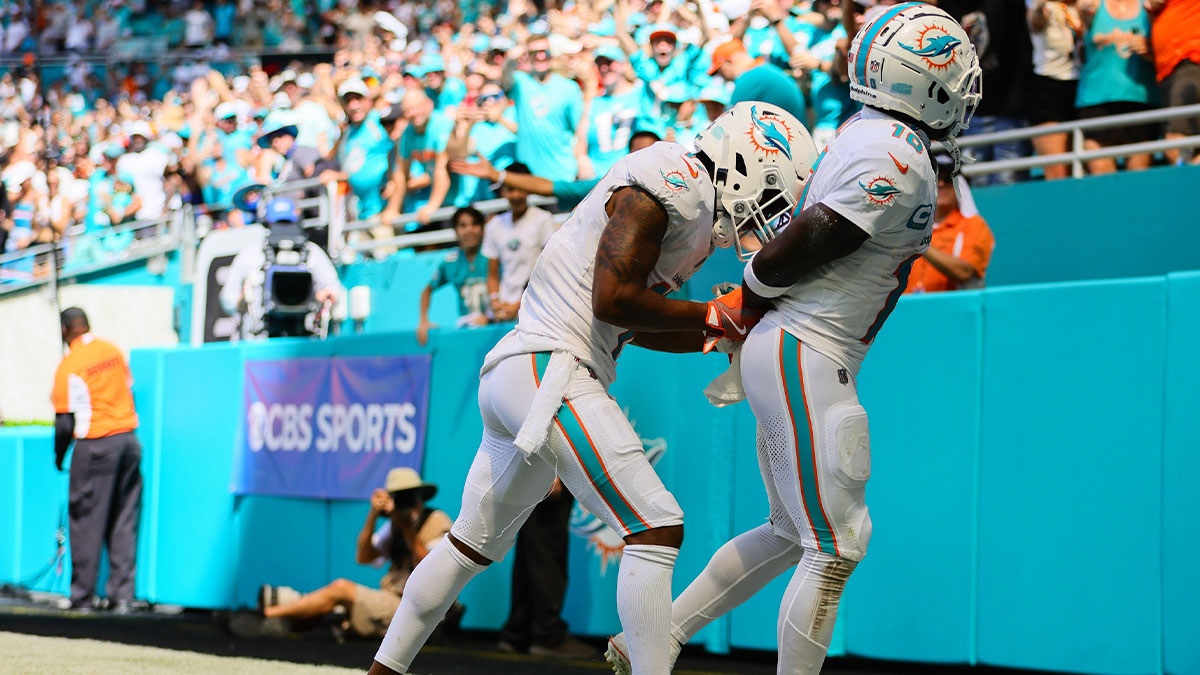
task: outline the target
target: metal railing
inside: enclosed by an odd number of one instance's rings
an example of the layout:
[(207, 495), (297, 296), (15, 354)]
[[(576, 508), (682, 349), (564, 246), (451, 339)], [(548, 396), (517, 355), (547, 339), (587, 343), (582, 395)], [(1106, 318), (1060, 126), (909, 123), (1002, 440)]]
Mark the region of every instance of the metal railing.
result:
[[(20, 250), (0, 255), (0, 297), (42, 286), (49, 286), (53, 293), (59, 282), (113, 269), (134, 262), (143, 261), (165, 271), (165, 255), (179, 249), (186, 238), (185, 230), (194, 229), (194, 220), (190, 206), (186, 206), (171, 215), (152, 220), (137, 221), (113, 227), (102, 235), (88, 234), (81, 225), (69, 228), (64, 237), (56, 242), (36, 244)], [(81, 262), (78, 258), (80, 251), (89, 247), (96, 249), (93, 257)], [(106, 249), (106, 242), (118, 241), (115, 246)], [(127, 242), (119, 243), (122, 235), (130, 237)]]
[(1130, 125), (1149, 124), (1190, 117), (1200, 117), (1200, 104), (1194, 104), (1111, 116), (960, 137), (957, 141), (966, 154), (970, 155), (970, 148), (1014, 141), (1031, 140), (1049, 134), (1068, 133), (1071, 137), (1071, 152), (964, 164), (962, 173), (968, 177), (1071, 163), (1072, 176), (1078, 178), (1086, 175), (1085, 165), (1088, 160), (1171, 150), (1200, 148), (1200, 135), (1168, 140), (1162, 140), (1086, 150), (1084, 132)]
[[(375, 239), (363, 238), (362, 234), (383, 224), (379, 217), (347, 223), (344, 228), (348, 242), (344, 249), (354, 254), (373, 253), (378, 250), (388, 250), (452, 244), (457, 240), (452, 226), (435, 230), (396, 235), (389, 238)], [(498, 198), (477, 202), (471, 205), (486, 217), (509, 210), (509, 201)], [(447, 221), (452, 217), (458, 207), (448, 206), (434, 211), (429, 220), (433, 223)], [(400, 215), (388, 225), (396, 230), (418, 222), (415, 212)], [(528, 204), (539, 207), (557, 204), (557, 200), (553, 197), (529, 195)], [(343, 259), (350, 256), (342, 255)]]

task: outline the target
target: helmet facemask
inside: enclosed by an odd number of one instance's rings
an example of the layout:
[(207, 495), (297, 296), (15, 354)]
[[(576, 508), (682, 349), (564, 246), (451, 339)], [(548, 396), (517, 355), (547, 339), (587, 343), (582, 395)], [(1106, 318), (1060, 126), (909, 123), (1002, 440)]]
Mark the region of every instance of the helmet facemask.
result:
[(734, 247), (740, 261), (748, 261), (758, 249), (748, 251), (742, 242), (743, 236), (754, 235), (763, 246), (774, 238), (778, 228), (788, 222), (796, 203), (784, 180), (781, 170), (775, 166), (763, 167), (763, 187), (756, 199), (750, 197), (720, 196), (716, 221), (713, 228), (713, 244), (719, 248)]

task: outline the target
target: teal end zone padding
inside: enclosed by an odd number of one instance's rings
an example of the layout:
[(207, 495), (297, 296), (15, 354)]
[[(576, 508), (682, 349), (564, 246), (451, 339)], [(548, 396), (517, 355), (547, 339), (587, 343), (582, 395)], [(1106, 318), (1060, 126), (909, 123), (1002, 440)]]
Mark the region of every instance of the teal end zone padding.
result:
[(67, 501), (68, 487), (67, 472), (57, 472), (54, 466), (53, 429), (46, 427), (0, 428), (0, 543), (0, 576), (1, 582), (27, 584), (33, 590), (66, 594), (69, 590), (71, 569), (68, 555), (64, 554), (61, 567), (54, 564), (57, 550), (56, 536)]
[(982, 357), (982, 293), (963, 292), (905, 296), (876, 339), (859, 374), (859, 396), (870, 420), (872, 471), (866, 496), (874, 528), (868, 552), (851, 577), (843, 600), (848, 653), (881, 659), (960, 663), (973, 662), (974, 612), (975, 486), (980, 417), (980, 365)]
[(987, 276), (988, 287), (1023, 284), (1160, 275), (1170, 272), (1200, 269), (1200, 228), (1195, 228), (1195, 207), (1183, 196), (1193, 194), (1200, 179), (1200, 166), (1154, 168), (1146, 171), (1118, 173), (1070, 180), (1029, 182), (1005, 186), (989, 186), (972, 190), (980, 212), (995, 234), (996, 246)]
[(238, 346), (223, 344), (199, 349), (133, 350), (131, 359), (140, 424), (138, 435), (143, 447), (143, 514), (139, 539), (137, 592), (148, 601), (206, 608), (233, 606), (238, 582), (239, 525), (234, 516), (234, 498), (230, 491), (230, 474), (242, 405), (241, 384), (243, 378)]
[(1200, 630), (1196, 613), (1200, 603), (1200, 585), (1197, 581), (1197, 569), (1200, 559), (1200, 539), (1197, 534), (1200, 517), (1200, 491), (1195, 488), (1200, 472), (1200, 418), (1197, 414), (1197, 393), (1200, 380), (1200, 364), (1196, 336), (1200, 334), (1200, 273), (1170, 275), (1167, 282), (1168, 326), (1162, 505), (1163, 513), (1163, 672), (1173, 675), (1200, 673)]
[[(240, 496), (235, 498), (234, 522), (239, 535), (237, 544), (239, 573), (236, 577), (234, 598), (238, 606), (255, 606), (259, 585), (266, 584), (290, 586), (302, 592), (309, 592), (333, 581), (331, 559), (348, 555), (353, 560), (355, 540), (336, 542), (330, 538), (330, 524), (329, 501), (262, 496)], [(362, 520), (365, 515), (365, 507), (357, 520)]]
[[(366, 331), (378, 333), (414, 330), (418, 324), (421, 293), (430, 281), (439, 262), (445, 258), (447, 251), (443, 250), (415, 254), (406, 250), (381, 261), (366, 259), (341, 268), (341, 281), (347, 289), (361, 285), (370, 286), (372, 314), (365, 322)], [(458, 315), (458, 301), (455, 289), (448, 285), (433, 292), (429, 314), (430, 320), (444, 329), (453, 329)]]
[(985, 297), (982, 441), (980, 453), (979, 522), (979, 662), (987, 665), (1110, 674), (1156, 673), (1159, 666), (1162, 448), (1166, 294), (1164, 278), (994, 289)]

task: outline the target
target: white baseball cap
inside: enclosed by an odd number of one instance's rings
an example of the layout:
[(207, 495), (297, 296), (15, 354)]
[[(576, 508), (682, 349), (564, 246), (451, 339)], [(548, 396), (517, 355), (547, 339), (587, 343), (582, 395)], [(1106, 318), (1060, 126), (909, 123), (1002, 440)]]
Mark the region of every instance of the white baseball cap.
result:
[(369, 94), (369, 90), (365, 82), (361, 78), (353, 77), (343, 82), (338, 88), (337, 93), (339, 99), (344, 98), (350, 94), (357, 94), (366, 98)]

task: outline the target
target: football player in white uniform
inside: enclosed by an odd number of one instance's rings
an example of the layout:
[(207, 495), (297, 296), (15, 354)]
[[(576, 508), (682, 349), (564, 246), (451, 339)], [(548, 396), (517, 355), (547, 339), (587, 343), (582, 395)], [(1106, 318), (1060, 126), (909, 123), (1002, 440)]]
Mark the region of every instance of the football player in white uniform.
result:
[[(818, 674), (831, 638), (844, 582), (865, 554), (872, 529), (863, 493), (870, 471), (868, 422), (856, 392), (856, 375), (868, 348), (904, 290), (911, 265), (929, 245), (936, 194), (936, 172), (930, 156), (931, 140), (942, 141), (958, 159), (954, 138), (967, 124), (980, 99), (980, 71), (974, 49), (961, 27), (946, 12), (925, 3), (911, 2), (890, 7), (859, 31), (850, 49), (851, 95), (866, 106), (844, 125), (818, 159), (799, 214), (755, 255), (745, 269), (742, 290), (746, 307), (770, 307), (741, 348), (740, 373), (756, 421), (759, 464), (770, 505), (769, 522), (733, 539), (718, 550), (698, 578), (675, 601), (672, 611), (672, 664), (682, 644), (709, 622), (746, 600), (775, 577), (795, 568), (780, 608), (777, 627), (779, 674)], [(626, 633), (612, 638), (607, 655), (617, 674), (627, 674)]]
[(639, 438), (608, 389), (615, 376), (615, 360), (627, 342), (662, 351), (708, 351), (722, 338), (742, 341), (762, 310), (742, 311), (738, 296), (722, 297), (706, 303), (667, 299), (709, 258), (715, 247), (735, 247), (743, 259), (742, 236), (769, 240), (772, 223), (795, 208), (817, 154), (807, 130), (787, 112), (765, 103), (745, 102), (716, 119), (695, 151), (664, 141), (619, 160), (545, 245), (521, 302), (517, 325), (485, 358), (478, 395), (485, 433), (466, 481), (461, 510), (445, 545), (437, 547), (414, 571), (370, 673), (406, 672), (422, 644), (468, 581), (508, 551), (531, 510), (549, 491), (556, 475), (589, 511), (622, 535), (626, 543), (618, 575), (617, 609), (627, 635), (631, 672), (641, 675), (666, 675), (669, 671), (671, 576), (683, 535), (683, 511), (647, 461)]

